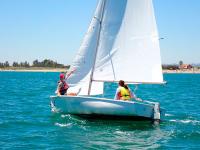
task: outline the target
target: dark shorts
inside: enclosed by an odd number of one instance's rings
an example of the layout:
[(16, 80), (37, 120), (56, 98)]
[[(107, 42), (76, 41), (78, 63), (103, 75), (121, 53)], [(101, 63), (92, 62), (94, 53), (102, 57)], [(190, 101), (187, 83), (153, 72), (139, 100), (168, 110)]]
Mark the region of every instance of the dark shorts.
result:
[(67, 93), (67, 89), (65, 90), (60, 91), (61, 96), (62, 95), (65, 95)]

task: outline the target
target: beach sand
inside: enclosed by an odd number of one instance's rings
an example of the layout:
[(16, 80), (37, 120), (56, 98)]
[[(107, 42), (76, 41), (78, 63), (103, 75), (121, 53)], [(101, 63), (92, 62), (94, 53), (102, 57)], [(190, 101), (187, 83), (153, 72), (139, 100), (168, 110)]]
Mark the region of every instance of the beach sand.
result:
[(15, 72), (65, 72), (68, 70), (65, 68), (42, 68), (36, 67), (38, 68), (4, 68), (2, 69), (1, 67), (0, 71)]
[(183, 70), (163, 70), (163, 73), (185, 73), (188, 74), (186, 73), (191, 74), (200, 74), (200, 69), (193, 69), (195, 70), (191, 69), (187, 69)]
[[(65, 72), (69, 69), (65, 68), (44, 68), (36, 67), (32, 68), (34, 67), (28, 68), (15, 68), (11, 67), (13, 68), (0, 68), (0, 71), (6, 71), (10, 72), (8, 71), (13, 72), (11, 71), (18, 72)], [(200, 69), (186, 69), (184, 70), (163, 70), (163, 73), (170, 73), (168, 74), (173, 73), (191, 73), (189, 74), (195, 73), (200, 74)]]

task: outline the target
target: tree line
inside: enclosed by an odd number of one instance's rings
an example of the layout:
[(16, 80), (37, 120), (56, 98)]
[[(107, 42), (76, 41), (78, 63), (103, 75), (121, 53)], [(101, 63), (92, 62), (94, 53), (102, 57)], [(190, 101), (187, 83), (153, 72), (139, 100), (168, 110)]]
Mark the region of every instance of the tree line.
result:
[(169, 70), (178, 70), (179, 69), (179, 65), (174, 64), (171, 64), (167, 65), (162, 65), (162, 69)]
[[(36, 67), (43, 67), (58, 68), (69, 68), (69, 66), (65, 66), (62, 64), (60, 64), (52, 60), (48, 59), (44, 59), (43, 61), (38, 61), (37, 59), (32, 62), (32, 65), (28, 64), (30, 63), (26, 61), (24, 62), (17, 62), (15, 61), (11, 64), (10, 65), (8, 61), (2, 62), (4, 63), (0, 62), (0, 68), (15, 67), (21, 67), (25, 68)], [(175, 70), (181, 69), (179, 68), (183, 63), (183, 61), (179, 61), (179, 63), (178, 64), (174, 64), (162, 65), (162, 69)], [(200, 70), (200, 67), (198, 67), (199, 68)]]
[(33, 61), (31, 66), (29, 63), (30, 62), (24, 61), (26, 62), (18, 62), (14, 61), (11, 65), (8, 61), (2, 62), (4, 63), (0, 62), (0, 68), (15, 67), (23, 67), (27, 68), (32, 67), (43, 67), (58, 68), (62, 68), (68, 67), (70, 66), (66, 66), (62, 64), (61, 64), (49, 59), (46, 59), (42, 61), (38, 61), (37, 59)]

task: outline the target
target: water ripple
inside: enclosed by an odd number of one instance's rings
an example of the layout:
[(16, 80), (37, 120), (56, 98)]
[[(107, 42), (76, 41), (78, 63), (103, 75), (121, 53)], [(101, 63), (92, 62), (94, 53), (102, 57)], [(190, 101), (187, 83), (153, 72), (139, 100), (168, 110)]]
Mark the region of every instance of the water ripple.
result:
[[(165, 74), (164, 79), (169, 82), (166, 86), (156, 85), (140, 85), (135, 94), (143, 99), (160, 102), (161, 106), (165, 108), (167, 113), (165, 118), (161, 123), (156, 125), (148, 121), (143, 121), (139, 122), (135, 121), (115, 121), (89, 120), (70, 115), (55, 113), (50, 112), (49, 100), (50, 102), (49, 96), (53, 94), (55, 90), (59, 74), (60, 73), (27, 73), (5, 72), (0, 72), (0, 80), (0, 141), (1, 149), (74, 149), (78, 150), (87, 149), (131, 149), (176, 149), (180, 148), (185, 149), (198, 149), (200, 146), (200, 115), (199, 111), (200, 101), (200, 75), (184, 74)], [(105, 83), (105, 96), (112, 98), (114, 95), (117, 84)], [(8, 86), (6, 85), (12, 85), (12, 89)], [(133, 90), (134, 86), (129, 86)]]

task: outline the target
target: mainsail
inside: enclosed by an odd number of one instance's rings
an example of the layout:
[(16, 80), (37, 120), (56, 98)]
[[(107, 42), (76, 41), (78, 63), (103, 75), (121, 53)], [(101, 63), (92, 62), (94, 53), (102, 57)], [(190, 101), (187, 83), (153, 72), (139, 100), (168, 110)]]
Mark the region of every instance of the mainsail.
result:
[(75, 74), (71, 76), (68, 82), (77, 89), (81, 89), (80, 95), (88, 95), (89, 86), (92, 80), (91, 95), (96, 94), (103, 94), (103, 81), (116, 82), (120, 80), (124, 80), (130, 83), (162, 83), (163, 81), (160, 52), (159, 40), (152, 1), (153, 0), (100, 0), (95, 13), (95, 17), (93, 18), (87, 33), (73, 63), (72, 67), (77, 69)]

